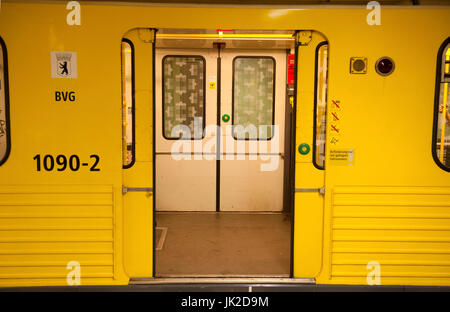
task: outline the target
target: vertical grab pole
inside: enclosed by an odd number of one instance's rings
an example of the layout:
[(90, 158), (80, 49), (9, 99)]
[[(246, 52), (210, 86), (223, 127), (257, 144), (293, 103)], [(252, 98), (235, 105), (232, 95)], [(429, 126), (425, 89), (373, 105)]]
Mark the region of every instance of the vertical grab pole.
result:
[(221, 154), (222, 152), (220, 148), (221, 144), (221, 117), (220, 119), (221, 113), (221, 53), (220, 55), (221, 47), (221, 43), (217, 44), (218, 51), (217, 62), (217, 121), (217, 128), (218, 130), (216, 134), (216, 212), (220, 212), (220, 202), (221, 204), (220, 195), (220, 177), (221, 167), (220, 169), (221, 161)]

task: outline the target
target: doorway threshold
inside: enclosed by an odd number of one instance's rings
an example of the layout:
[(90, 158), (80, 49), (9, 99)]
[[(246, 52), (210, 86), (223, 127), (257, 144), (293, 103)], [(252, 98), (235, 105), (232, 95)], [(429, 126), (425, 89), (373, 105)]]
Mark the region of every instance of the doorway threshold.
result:
[(166, 277), (144, 278), (131, 278), (129, 284), (132, 285), (156, 285), (165, 284), (163, 285), (174, 284), (247, 284), (256, 285), (279, 284), (314, 284), (316, 283), (314, 278), (292, 278), (288, 277), (258, 276), (238, 276), (240, 277), (232, 276), (212, 276), (208, 277), (206, 276), (198, 277), (200, 276), (191, 277), (187, 276), (179, 277)]

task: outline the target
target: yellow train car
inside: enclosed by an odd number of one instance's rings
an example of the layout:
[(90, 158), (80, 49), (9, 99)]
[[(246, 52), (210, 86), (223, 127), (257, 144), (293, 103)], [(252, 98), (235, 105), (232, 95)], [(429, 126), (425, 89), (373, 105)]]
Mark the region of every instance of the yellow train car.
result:
[(450, 114), (448, 110), (450, 74), (450, 6), (393, 6), (376, 3), (350, 6), (161, 4), (106, 1), (2, 1), (0, 14), (0, 286), (120, 285), (183, 282), (260, 282), (294, 284), (450, 286)]

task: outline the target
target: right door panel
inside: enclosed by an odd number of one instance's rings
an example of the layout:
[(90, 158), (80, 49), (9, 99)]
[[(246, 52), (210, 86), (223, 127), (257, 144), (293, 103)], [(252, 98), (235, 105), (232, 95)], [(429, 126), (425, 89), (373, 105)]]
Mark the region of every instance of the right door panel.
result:
[[(328, 45), (324, 36), (316, 32), (304, 31), (311, 36), (311, 41), (301, 43), (297, 40), (297, 84), (296, 117), (295, 174), (294, 245), (294, 277), (316, 277), (322, 267), (324, 196), (319, 191), (324, 185), (325, 170), (319, 167), (324, 165), (323, 155), (325, 140), (324, 121), (326, 101), (327, 65)], [(308, 146), (307, 152), (302, 150), (301, 146)], [(301, 36), (301, 31), (296, 38), (309, 36)]]
[(283, 207), (283, 174), (284, 130), (286, 82), (286, 50), (226, 50), (222, 52), (221, 69), (221, 104), (222, 158), (220, 165), (220, 211), (281, 211)]

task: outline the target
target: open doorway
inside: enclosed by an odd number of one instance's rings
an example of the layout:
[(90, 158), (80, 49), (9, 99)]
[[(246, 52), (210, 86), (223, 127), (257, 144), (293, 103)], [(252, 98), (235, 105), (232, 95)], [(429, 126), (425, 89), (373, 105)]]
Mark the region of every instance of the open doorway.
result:
[(184, 276), (276, 276), (283, 277), (290, 276), (292, 212), (290, 196), (291, 163), (293, 77), (287, 73), (294, 59), (294, 31), (264, 31), (160, 29), (156, 37), (155, 62), (155, 213), (156, 220), (155, 239), (155, 276), (162, 277)]

